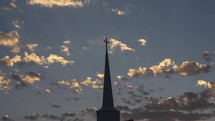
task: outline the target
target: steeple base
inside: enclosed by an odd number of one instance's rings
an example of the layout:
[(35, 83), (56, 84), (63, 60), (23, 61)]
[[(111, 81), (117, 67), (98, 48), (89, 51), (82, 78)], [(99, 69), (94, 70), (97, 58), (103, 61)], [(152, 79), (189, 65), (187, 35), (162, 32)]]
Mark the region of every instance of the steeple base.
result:
[(120, 121), (120, 111), (119, 111), (115, 109), (103, 110), (101, 109), (97, 111), (97, 121)]

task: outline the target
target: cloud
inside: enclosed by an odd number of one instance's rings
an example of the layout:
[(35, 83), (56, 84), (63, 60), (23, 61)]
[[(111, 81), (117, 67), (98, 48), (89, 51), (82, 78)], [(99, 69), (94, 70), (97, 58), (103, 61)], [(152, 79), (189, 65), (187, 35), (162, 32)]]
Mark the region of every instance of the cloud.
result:
[(178, 67), (178, 65), (174, 65), (173, 70), (175, 71), (173, 72), (183, 76), (186, 76), (198, 74), (202, 72), (205, 73), (209, 72), (211, 68), (211, 66), (206, 64), (201, 64), (197, 62), (193, 62), (186, 61), (182, 62)]
[(118, 40), (114, 39), (111, 38), (110, 40), (111, 50), (109, 51), (114, 52), (114, 49), (118, 46), (119, 46), (121, 51), (136, 51), (134, 49), (129, 47), (125, 44)]
[(11, 53), (15, 54), (20, 52), (20, 48), (21, 50), (20, 46), (19, 35), (17, 31), (12, 31), (8, 33), (4, 33), (0, 31), (0, 45), (3, 46), (8, 47), (12, 47)]
[(28, 115), (24, 116), (24, 119), (27, 120), (36, 120), (41, 116), (39, 114), (35, 113), (31, 114), (33, 115)]
[(103, 77), (104, 79), (104, 74), (102, 73), (98, 73), (97, 71), (97, 77), (102, 79)]
[(197, 84), (201, 84), (201, 85), (203, 86), (205, 82), (207, 86), (206, 87), (205, 85), (206, 89), (200, 93), (202, 97), (203, 97), (207, 99), (213, 99), (215, 96), (215, 82), (209, 82), (211, 81), (208, 82), (201, 80), (201, 83), (199, 82), (199, 80)]
[(58, 86), (66, 89), (70, 89), (68, 90), (72, 89), (75, 94), (83, 94), (83, 92), (82, 88), (76, 79), (71, 80), (73, 81), (63, 80), (59, 81), (55, 84)]
[[(130, 110), (126, 112), (122, 112), (121, 115), (123, 119), (128, 119), (141, 120), (148, 119), (148, 121), (177, 121), (175, 120), (184, 121), (193, 121), (206, 120), (214, 116), (214, 114), (212, 113), (193, 113), (191, 112), (189, 113), (177, 111), (153, 111), (145, 110), (141, 108), (136, 108), (132, 109), (128, 109)], [(126, 109), (125, 107), (124, 109)]]
[[(122, 117), (125, 119), (131, 119), (140, 120), (147, 119), (150, 121), (155, 121), (159, 120), (160, 121), (164, 121), (169, 120), (167, 121), (172, 121), (176, 120), (176, 119), (185, 121), (196, 120), (203, 120), (208, 119), (214, 116), (215, 116), (215, 115), (212, 111), (208, 113), (204, 113), (204, 110), (211, 109), (215, 108), (215, 104), (212, 102), (210, 102), (208, 98), (202, 95), (205, 91), (204, 91), (200, 93), (189, 92), (185, 92), (177, 98), (169, 97), (165, 99), (163, 99), (149, 98), (147, 103), (141, 107), (135, 108), (132, 109), (127, 106), (117, 106), (117, 109), (120, 109), (122, 113)], [(203, 113), (196, 113), (199, 109)], [(195, 113), (191, 113), (194, 112), (196, 112)]]
[(66, 40), (62, 42), (64, 43), (62, 44), (66, 44), (64, 45), (69, 44), (72, 42), (70, 40)]
[(55, 6), (63, 7), (67, 6), (70, 7), (68, 6), (75, 7), (83, 7), (85, 3), (83, 0), (27, 0), (27, 3), (31, 5), (40, 5), (44, 7), (48, 7), (51, 8)]
[(209, 100), (200, 94), (192, 92), (184, 92), (183, 94), (179, 96), (179, 98), (168, 97), (168, 98), (160, 100), (152, 98), (150, 98), (148, 103), (144, 106), (146, 110), (165, 110), (163, 111), (170, 110), (175, 110), (186, 111), (197, 110), (201, 110), (210, 108), (214, 108), (215, 106), (215, 104), (210, 102)]
[(31, 52), (34, 52), (36, 48), (37, 46), (38, 48), (38, 44), (28, 44), (26, 45)]
[(13, 26), (17, 29), (18, 29), (22, 28), (20, 27), (20, 23), (17, 19), (13, 21), (12, 22)]
[(32, 53), (28, 54), (27, 52), (24, 52), (23, 63), (28, 63), (33, 64), (42, 65), (47, 62), (46, 61), (46, 60), (44, 56), (41, 56), (41, 57), (37, 55), (35, 54), (37, 53)]
[(15, 56), (12, 58), (11, 58), (8, 56), (6, 56), (1, 59), (0, 60), (0, 65), (10, 67), (14, 66), (14, 64), (21, 62), (21, 56), (17, 55)]
[(48, 93), (52, 93), (55, 92), (51, 89), (45, 89), (45, 92)]
[(79, 121), (84, 121), (76, 116), (78, 115), (74, 113), (64, 113), (58, 116), (59, 115), (54, 115), (48, 114), (46, 113), (42, 115), (37, 113), (34, 113), (30, 115), (26, 115), (25, 114), (24, 119), (29, 121), (30, 120), (50, 120), (54, 121), (52, 120), (63, 121), (72, 121), (70, 120)]
[(61, 52), (64, 52), (68, 57), (70, 55), (69, 48), (70, 47), (67, 47), (63, 45), (62, 44), (61, 49), (62, 47)]
[(211, 59), (210, 54), (206, 51), (205, 51), (202, 56), (203, 59), (207, 61), (211, 61)]
[(117, 75), (117, 79), (127, 81), (130, 80), (124, 76)]
[(8, 56), (6, 56), (1, 59), (0, 60), (0, 65), (10, 67), (14, 66), (16, 64), (22, 65), (29, 64), (44, 65), (44, 69), (45, 68), (49, 67), (46, 65), (54, 64), (52, 63), (58, 62), (65, 66), (67, 64), (72, 64), (75, 62), (72, 60), (67, 60), (64, 58), (60, 56), (54, 54), (50, 54), (47, 58), (43, 56), (39, 56), (35, 53), (32, 53), (24, 52), (24, 56), (22, 57), (18, 55), (17, 55), (12, 58), (11, 58)]
[(8, 78), (3, 75), (1, 71), (0, 72), (0, 91), (3, 90), (10, 90), (11, 88), (10, 83), (11, 85), (11, 79)]
[(95, 89), (99, 89), (103, 88), (102, 83), (101, 81), (97, 79), (95, 80), (92, 79), (92, 77), (87, 77), (86, 79), (81, 82), (81, 84), (85, 86), (89, 86)]
[(47, 58), (48, 63), (51, 64), (57, 62), (58, 62), (65, 66), (67, 64), (72, 64), (75, 62), (72, 60), (69, 61), (60, 56), (54, 54), (50, 54)]
[(125, 15), (125, 11), (120, 10), (117, 8), (113, 9), (111, 9), (112, 12), (118, 15)]
[(16, 0), (12, 0), (10, 4), (12, 8), (17, 8), (16, 4)]
[(61, 108), (62, 106), (55, 104), (49, 103), (50, 106), (54, 108)]
[(147, 42), (144, 38), (140, 38), (138, 41), (140, 45), (144, 46), (148, 43)]
[(212, 67), (209, 65), (205, 64), (201, 64), (197, 62), (187, 61), (182, 62), (180, 65), (176, 65), (174, 61), (171, 59), (167, 58), (162, 61), (157, 65), (152, 66), (148, 68), (146, 67), (133, 68), (129, 69), (128, 73), (126, 74), (130, 77), (138, 77), (142, 76), (147, 77), (156, 77), (160, 75), (170, 76), (168, 75), (172, 74), (177, 74), (182, 76), (186, 76), (195, 75), (197, 74), (210, 72)]
[(212, 88), (212, 86), (211, 82), (208, 82), (204, 80), (198, 80), (197, 85), (198, 86), (205, 86), (205, 88)]
[(41, 80), (44, 78), (41, 74), (35, 72), (29, 71), (31, 72), (28, 72), (24, 74), (11, 74), (10, 77), (11, 79), (17, 81), (16, 86), (16, 88), (19, 88), (21, 86), (32, 85)]
[(170, 59), (165, 59), (162, 61), (157, 65), (152, 66), (148, 68), (144, 67), (140, 67), (137, 69), (133, 68), (129, 69), (128, 73), (126, 74), (130, 77), (136, 77), (143, 76), (147, 77), (152, 76), (157, 77), (157, 76), (165, 73), (170, 71), (170, 70), (174, 64), (174, 63), (175, 62)]
[(10, 115), (6, 115), (1, 118), (2, 120), (3, 121), (15, 121), (13, 120), (8, 116)]

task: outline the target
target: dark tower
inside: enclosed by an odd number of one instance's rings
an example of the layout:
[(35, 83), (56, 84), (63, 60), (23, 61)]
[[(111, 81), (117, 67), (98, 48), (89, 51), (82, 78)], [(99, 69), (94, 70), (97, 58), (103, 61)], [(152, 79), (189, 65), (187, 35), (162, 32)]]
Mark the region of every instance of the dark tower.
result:
[(107, 44), (109, 43), (106, 37), (106, 40), (104, 42), (106, 43), (106, 47), (105, 62), (104, 78), (103, 93), (103, 100), (101, 110), (100, 108), (97, 112), (97, 121), (120, 121), (120, 111), (116, 110), (114, 106), (113, 100), (112, 89), (111, 82), (111, 78), (109, 64), (108, 53)]

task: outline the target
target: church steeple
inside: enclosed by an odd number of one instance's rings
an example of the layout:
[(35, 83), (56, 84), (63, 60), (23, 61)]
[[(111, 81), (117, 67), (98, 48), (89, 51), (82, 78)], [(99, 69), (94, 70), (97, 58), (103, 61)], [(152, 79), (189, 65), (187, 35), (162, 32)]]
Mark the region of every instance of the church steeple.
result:
[(104, 42), (106, 43), (105, 61), (105, 63), (104, 77), (103, 92), (103, 100), (101, 109), (97, 111), (97, 121), (120, 121), (120, 113), (119, 111), (115, 109), (113, 101), (113, 96), (112, 92), (111, 79), (109, 63), (108, 52), (108, 46), (107, 46), (109, 42), (107, 41), (107, 37)]
[(104, 75), (104, 79), (103, 94), (103, 98), (102, 109), (114, 109), (113, 97), (112, 92), (111, 80), (110, 69), (109, 65), (108, 50), (108, 46), (107, 46), (109, 42), (107, 41), (107, 37), (106, 40), (103, 41), (106, 43), (105, 61), (105, 66)]

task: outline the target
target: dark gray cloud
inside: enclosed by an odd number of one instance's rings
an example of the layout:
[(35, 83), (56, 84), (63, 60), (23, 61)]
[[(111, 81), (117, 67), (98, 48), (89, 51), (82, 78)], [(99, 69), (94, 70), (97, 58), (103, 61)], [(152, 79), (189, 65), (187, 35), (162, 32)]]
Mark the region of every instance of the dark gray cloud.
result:
[(57, 104), (48, 103), (51, 107), (56, 108), (60, 108), (63, 107)]
[[(173, 121), (177, 120), (182, 121), (192, 121), (205, 120), (210, 118), (214, 116), (214, 113), (188, 113), (177, 111), (153, 111), (145, 110), (141, 108), (136, 108), (134, 109), (129, 109), (129, 111), (128, 112), (124, 112), (120, 115), (124, 118), (122, 119), (130, 119), (139, 120), (148, 119), (148, 121)], [(126, 109), (125, 107), (124, 109)]]
[(36, 113), (32, 113), (34, 114), (24, 116), (24, 119), (29, 121), (32, 120), (49, 120), (64, 121), (69, 121), (73, 120), (71, 121), (79, 119), (75, 113), (64, 113), (59, 116), (57, 115), (47, 114), (43, 114), (43, 115)]
[[(206, 120), (210, 118), (215, 116), (215, 114), (213, 110), (215, 108), (215, 104), (211, 101), (215, 96), (214, 90), (215, 84), (214, 82), (208, 82), (206, 88), (206, 89), (199, 93), (189, 92), (185, 92), (181, 95), (178, 96), (178, 98), (168, 97), (170, 98), (151, 98), (153, 97), (143, 99), (139, 102), (134, 102), (132, 98), (137, 97), (132, 94), (134, 96), (131, 98), (122, 98), (125, 104), (129, 104), (135, 106), (135, 105), (143, 103), (142, 106), (139, 106), (135, 108), (131, 108), (131, 107), (127, 105), (125, 106), (117, 106), (116, 108), (120, 110), (122, 114), (123, 119), (128, 119), (141, 120), (148, 119), (148, 121), (173, 121), (177, 120), (184, 121), (191, 121)], [(146, 100), (146, 104), (141, 101)], [(143, 88), (145, 87), (141, 86), (139, 87)]]
[(149, 101), (144, 107), (146, 110), (168, 110), (172, 109), (175, 110), (188, 111), (202, 109), (214, 108), (215, 106), (213, 103), (209, 102), (207, 98), (205, 98), (198, 94), (191, 92), (185, 92), (185, 93), (179, 96), (179, 98), (174, 98), (170, 97), (166, 99), (158, 100), (159, 99), (150, 98)]
[(3, 121), (15, 121), (13, 120), (7, 115), (6, 115), (1, 118), (2, 120)]
[(207, 61), (211, 61), (212, 59), (210, 55), (207, 51), (205, 51), (202, 56), (203, 59)]

